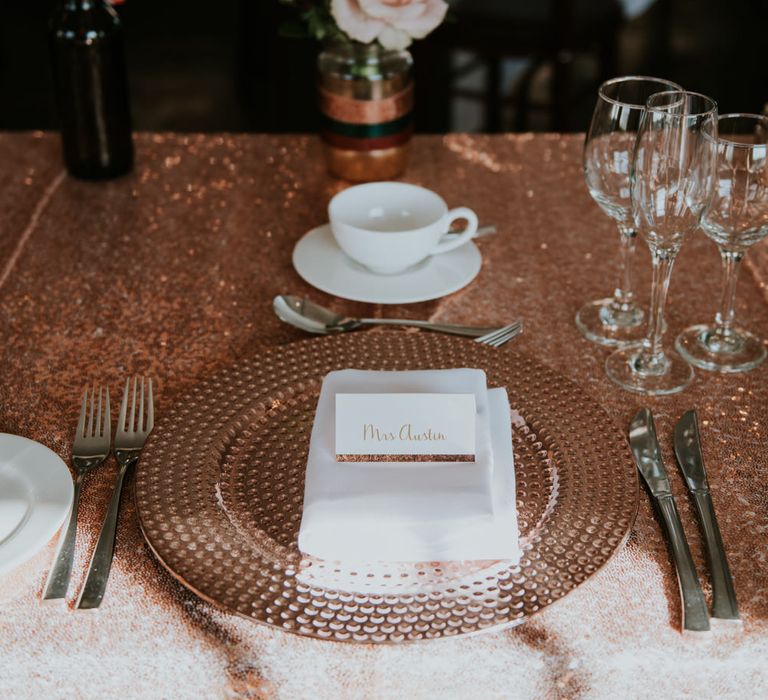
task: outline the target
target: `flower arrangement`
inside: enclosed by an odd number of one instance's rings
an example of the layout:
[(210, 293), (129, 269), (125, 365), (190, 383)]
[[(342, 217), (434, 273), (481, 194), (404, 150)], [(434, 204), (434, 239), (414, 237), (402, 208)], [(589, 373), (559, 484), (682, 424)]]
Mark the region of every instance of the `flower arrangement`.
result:
[(370, 44), (377, 42), (385, 49), (398, 50), (408, 47), (414, 39), (423, 38), (442, 23), (449, 5), (443, 0), (281, 0), (284, 4), (294, 6), (300, 13), (305, 23), (306, 31), (297, 30), (295, 25), (289, 27), (288, 33), (309, 35), (319, 40), (334, 39)]

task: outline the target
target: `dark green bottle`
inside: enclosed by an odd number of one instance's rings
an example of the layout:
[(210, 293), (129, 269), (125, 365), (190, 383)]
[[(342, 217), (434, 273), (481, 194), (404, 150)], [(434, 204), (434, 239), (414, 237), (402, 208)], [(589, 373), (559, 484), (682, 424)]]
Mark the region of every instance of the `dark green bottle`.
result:
[(129, 171), (134, 163), (130, 113), (121, 24), (116, 12), (106, 0), (61, 0), (51, 21), (50, 38), (54, 84), (58, 107), (65, 164), (72, 176), (87, 179), (104, 179), (116, 177)]

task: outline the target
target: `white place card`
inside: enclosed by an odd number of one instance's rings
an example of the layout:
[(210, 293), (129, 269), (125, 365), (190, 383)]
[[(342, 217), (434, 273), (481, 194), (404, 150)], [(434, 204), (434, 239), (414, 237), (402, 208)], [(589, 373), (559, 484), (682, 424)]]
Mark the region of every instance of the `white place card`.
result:
[(335, 410), (336, 424), (336, 460), (342, 462), (394, 461), (434, 462), (475, 462), (475, 448), (476, 402), (473, 394), (416, 393), (352, 394), (337, 393)]

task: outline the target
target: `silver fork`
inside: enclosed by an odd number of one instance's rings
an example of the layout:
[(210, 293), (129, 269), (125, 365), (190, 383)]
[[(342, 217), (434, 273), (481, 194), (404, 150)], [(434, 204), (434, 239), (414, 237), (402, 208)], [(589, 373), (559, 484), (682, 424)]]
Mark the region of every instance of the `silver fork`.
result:
[(111, 444), (111, 416), (108, 389), (100, 386), (98, 390), (98, 405), (96, 401), (97, 390), (94, 383), (89, 399), (88, 386), (84, 392), (80, 415), (74, 440), (72, 460), (76, 473), (73, 500), (68, 525), (60, 536), (54, 563), (49, 573), (43, 593), (43, 600), (52, 600), (65, 598), (70, 580), (76, 541), (77, 522), (81, 485), (86, 473), (102, 464), (110, 452)]
[(519, 319), (513, 322), (513, 323), (474, 339), (476, 342), (494, 347), (500, 347), (508, 342), (522, 333), (523, 329), (523, 321)]
[[(101, 603), (105, 592), (113, 558), (118, 512), (124, 479), (127, 472), (138, 460), (142, 449), (154, 423), (152, 380), (148, 380), (147, 412), (145, 417), (145, 378), (141, 377), (138, 411), (137, 417), (137, 394), (138, 378), (134, 377), (132, 391), (130, 379), (126, 380), (115, 438), (115, 453), (119, 466), (119, 471), (111, 499), (89, 567), (87, 578), (77, 603), (79, 609), (97, 608)], [(131, 392), (130, 415), (127, 422), (129, 397)]]

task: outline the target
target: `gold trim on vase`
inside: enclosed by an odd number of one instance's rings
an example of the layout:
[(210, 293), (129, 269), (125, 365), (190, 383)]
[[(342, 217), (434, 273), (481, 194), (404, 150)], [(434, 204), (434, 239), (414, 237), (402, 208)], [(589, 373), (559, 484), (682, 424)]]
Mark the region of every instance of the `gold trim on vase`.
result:
[(389, 148), (364, 151), (338, 148), (324, 143), (326, 159), (330, 172), (338, 177), (355, 182), (360, 182), (391, 179), (399, 176), (406, 169), (410, 148), (410, 141), (400, 145)]
[(389, 77), (379, 80), (358, 78), (352, 79), (330, 74), (320, 73), (318, 77), (318, 83), (319, 87), (331, 93), (354, 100), (375, 101), (390, 98), (406, 89), (413, 82), (411, 70), (395, 74)]
[(375, 125), (396, 120), (409, 113), (413, 107), (413, 84), (411, 84), (391, 97), (374, 100), (366, 100), (354, 99), (328, 91), (320, 87), (319, 91), (320, 109), (324, 115), (334, 120), (351, 124)]

